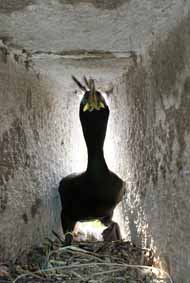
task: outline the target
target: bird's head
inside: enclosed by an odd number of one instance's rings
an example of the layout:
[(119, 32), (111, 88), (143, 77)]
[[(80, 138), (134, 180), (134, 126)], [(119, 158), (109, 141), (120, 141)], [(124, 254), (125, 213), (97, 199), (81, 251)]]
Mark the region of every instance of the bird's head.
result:
[(88, 112), (92, 112), (94, 110), (99, 110), (106, 107), (107, 105), (105, 100), (101, 92), (97, 91), (95, 88), (95, 84), (94, 80), (90, 78), (88, 81), (86, 77), (84, 77), (84, 85), (75, 78), (77, 77), (72, 76), (72, 77), (74, 81), (82, 91), (84, 93), (81, 102), (83, 112), (90, 111)]
[(103, 148), (104, 141), (106, 133), (107, 126), (109, 114), (109, 108), (101, 92), (95, 89), (95, 84), (93, 79), (88, 80), (84, 76), (84, 85), (81, 83), (73, 76), (73, 79), (78, 86), (83, 92), (83, 96), (81, 100), (79, 114), (82, 127), (85, 140), (89, 151), (95, 153), (99, 150)]

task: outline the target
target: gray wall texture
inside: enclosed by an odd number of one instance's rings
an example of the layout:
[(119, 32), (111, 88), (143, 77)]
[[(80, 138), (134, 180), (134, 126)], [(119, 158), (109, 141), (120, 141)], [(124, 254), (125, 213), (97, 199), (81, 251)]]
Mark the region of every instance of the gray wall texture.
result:
[[(190, 195), (189, 191), (190, 177), (190, 74), (190, 2), (185, 0), (155, 1), (144, 0), (124, 1), (96, 1), (18, 1), (14, 0), (9, 4), (1, 0), (0, 8), (0, 102), (0, 258), (13, 258), (31, 245), (41, 243), (45, 236), (50, 236), (52, 229), (59, 229), (59, 221), (60, 205), (57, 192), (57, 186), (61, 177), (71, 172), (85, 168), (86, 151), (78, 118), (78, 109), (79, 99), (75, 85), (71, 80), (71, 73), (80, 78), (85, 74), (94, 77), (98, 87), (103, 89), (114, 88), (109, 99), (111, 114), (105, 148), (107, 161), (111, 169), (119, 174), (127, 183), (127, 193), (118, 213), (124, 234), (140, 246), (153, 248), (159, 257), (158, 264), (171, 273), (176, 283), (189, 283), (190, 273), (190, 226), (189, 213)], [(26, 53), (21, 53), (23, 48), (30, 51), (34, 66), (29, 68), (26, 61)]]
[(125, 107), (127, 125), (125, 131), (125, 139), (126, 149), (123, 160), (129, 168), (128, 181), (128, 193), (123, 204), (123, 210), (126, 217), (125, 223), (131, 232), (131, 239), (141, 245), (154, 248), (160, 257), (161, 265), (172, 274), (177, 282), (188, 282), (190, 277), (190, 229), (190, 220), (189, 216), (190, 198), (189, 186), (190, 182), (190, 117), (189, 113), (190, 105), (190, 37), (190, 16), (184, 20), (165, 37), (154, 43), (145, 55), (142, 62), (132, 65), (127, 73), (123, 76), (124, 92), (126, 96)]
[[(58, 128), (56, 121), (57, 117), (55, 107), (56, 103), (51, 92), (50, 82), (41, 82), (34, 73), (27, 71), (25, 67), (16, 63), (10, 55), (5, 57), (1, 49), (0, 74), (0, 121), (1, 125), (0, 130), (0, 251), (0, 257), (13, 257), (19, 253), (32, 243), (40, 243), (45, 234), (50, 233), (52, 228), (58, 219), (55, 211), (51, 206), (59, 206), (56, 185), (63, 169), (61, 156), (66, 156), (66, 153), (61, 145), (61, 140), (64, 135), (64, 128)], [(48, 222), (52, 218), (52, 227)]]

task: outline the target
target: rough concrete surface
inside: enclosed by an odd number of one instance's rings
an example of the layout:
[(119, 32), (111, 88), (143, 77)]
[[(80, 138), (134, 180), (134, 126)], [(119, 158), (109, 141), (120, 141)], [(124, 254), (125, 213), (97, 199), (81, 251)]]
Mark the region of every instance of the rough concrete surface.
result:
[(41, 82), (34, 73), (27, 71), (24, 66), (18, 64), (8, 55), (7, 60), (0, 62), (0, 154), (0, 213), (1, 217), (0, 226), (0, 258), (8, 257), (12, 258), (32, 243), (40, 243), (45, 234), (50, 234), (52, 228), (57, 226), (58, 220), (58, 212), (53, 208), (59, 207), (59, 200), (57, 196), (57, 184), (60, 177), (63, 173), (62, 165), (63, 161), (61, 157), (64, 151), (61, 144), (64, 128), (61, 128), (59, 133), (56, 124), (56, 114), (53, 110), (55, 106), (54, 101), (49, 82)]
[[(78, 115), (80, 98), (78, 89), (71, 79), (72, 73), (78, 77), (88, 74), (96, 78), (97, 86), (112, 88), (112, 84), (122, 73), (125, 68), (126, 64), (123, 60), (119, 63), (118, 59), (107, 60), (91, 59), (84, 62), (69, 59), (51, 58), (45, 60), (40, 58), (34, 60), (36, 68), (40, 71), (40, 75), (33, 70), (27, 70), (23, 64), (16, 61), (14, 51), (8, 55), (5, 47), (1, 51), (0, 80), (0, 119), (1, 123), (0, 134), (0, 150), (1, 154), (0, 167), (0, 212), (1, 216), (0, 237), (1, 257), (13, 257), (19, 254), (30, 245), (40, 243), (47, 235), (51, 236), (52, 229), (59, 231), (60, 227), (60, 206), (57, 188), (61, 178), (69, 173), (82, 171), (86, 166), (87, 155)], [(110, 155), (113, 145), (109, 137), (107, 149), (108, 162), (114, 170), (113, 159)], [(117, 63), (118, 74), (113, 73), (112, 66)], [(100, 66), (105, 75), (101, 76), (99, 70)], [(110, 133), (109, 129), (108, 138)]]
[(189, 213), (190, 199), (189, 189), (190, 179), (190, 150), (189, 146), (190, 140), (190, 118), (189, 114), (190, 104), (190, 79), (189, 75), (190, 67), (190, 37), (190, 17), (184, 20), (166, 36), (154, 43), (144, 57), (143, 63), (131, 67), (123, 81), (127, 91), (126, 114), (127, 127), (126, 142), (125, 161), (129, 168), (128, 181), (128, 193), (123, 206), (127, 227), (131, 232), (131, 239), (141, 245), (154, 248), (160, 259), (160, 265), (171, 273), (176, 282), (189, 282), (190, 274), (190, 233), (189, 229), (190, 225)]
[[(109, 98), (111, 113), (105, 147), (108, 164), (112, 170), (119, 174), (127, 182), (127, 194), (117, 213), (123, 232), (128, 238), (142, 246), (154, 248), (159, 257), (158, 264), (171, 273), (175, 283), (189, 283), (190, 273), (190, 224), (189, 220), (190, 146), (190, 75), (190, 35), (189, 0), (149, 1), (150, 0), (118, 1), (73, 0), (21, 1), (0, 1), (0, 38), (3, 42), (0, 49), (0, 239), (0, 257), (7, 258), (20, 254), (26, 247), (41, 242), (44, 237), (50, 235), (52, 229), (59, 230), (59, 217), (60, 207), (57, 191), (57, 184), (62, 176), (85, 168), (86, 160), (86, 151), (78, 118), (78, 106), (80, 99), (77, 89), (71, 79), (71, 73), (80, 78), (85, 74), (95, 78), (97, 86), (103, 89), (114, 89)], [(25, 58), (26, 54), (21, 52), (23, 48), (31, 52), (34, 68), (29, 68)]]
[(58, 52), (72, 50), (87, 50), (122, 51), (126, 52), (131, 51), (141, 52), (146, 42), (151, 40), (157, 32), (167, 32), (183, 17), (188, 13), (189, 1), (185, 0), (140, 0), (127, 1), (119, 0), (106, 0), (102, 1), (98, 0), (48, 0), (44, 1), (38, 0), (23, 1), (17, 0), (12, 1), (0, 0), (0, 38), (3, 38), (8, 44), (35, 51), (40, 50), (44, 52), (50, 51), (54, 51)]

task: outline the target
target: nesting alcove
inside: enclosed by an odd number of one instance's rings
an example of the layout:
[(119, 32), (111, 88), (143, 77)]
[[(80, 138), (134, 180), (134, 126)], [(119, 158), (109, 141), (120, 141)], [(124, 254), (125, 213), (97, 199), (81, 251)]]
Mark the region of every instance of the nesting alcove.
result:
[[(114, 58), (98, 58), (90, 57), (86, 58), (57, 56), (33, 56), (32, 61), (35, 67), (27, 70), (24, 64), (15, 61), (13, 50), (1, 64), (3, 71), (1, 75), (2, 112), (1, 113), (2, 129), (1, 150), (2, 148), (1, 178), (3, 187), (1, 193), (1, 211), (2, 215), (1, 230), (1, 244), (3, 248), (5, 257), (14, 256), (21, 252), (31, 245), (40, 243), (46, 234), (50, 236), (52, 229), (59, 230), (60, 224), (60, 204), (58, 194), (58, 184), (62, 177), (73, 172), (81, 172), (86, 168), (87, 154), (79, 118), (79, 111), (80, 95), (71, 78), (72, 74), (80, 78), (86, 75), (95, 79), (98, 88), (110, 92), (108, 99), (111, 111), (105, 145), (105, 155), (109, 168), (125, 179), (124, 156), (125, 152), (122, 133), (124, 133), (127, 126), (124, 113), (126, 94), (126, 87), (124, 75), (132, 61), (129, 57), (120, 59)], [(126, 234), (120, 213), (118, 209), (115, 217), (120, 219), (123, 235)], [(115, 65), (116, 69), (111, 68)]]
[[(93, 77), (100, 88), (113, 89), (109, 96), (109, 103), (111, 112), (105, 146), (105, 154), (109, 167), (123, 178), (127, 185), (127, 193), (118, 213), (119, 222), (126, 237), (141, 246), (153, 247), (160, 257), (160, 264), (172, 274), (175, 282), (189, 283), (190, 269), (189, 213), (190, 151), (189, 143), (190, 137), (189, 119), (190, 73), (189, 2), (180, 0), (162, 1), (127, 1), (111, 8), (111, 4), (101, 6), (100, 1), (37, 1), (16, 1), (10, 6), (3, 1), (0, 5), (0, 36), (1, 42), (0, 57), (0, 258), (14, 258), (31, 245), (41, 243), (46, 236), (51, 236), (51, 229), (58, 230), (60, 225), (60, 205), (57, 190), (60, 179), (69, 173), (83, 170), (86, 162), (86, 151), (78, 116), (78, 109), (80, 98), (76, 92), (77, 88), (71, 79), (72, 73), (80, 79), (84, 75)], [(30, 53), (34, 68), (29, 70), (24, 62), (20, 63), (15, 53), (22, 54), (22, 49)]]

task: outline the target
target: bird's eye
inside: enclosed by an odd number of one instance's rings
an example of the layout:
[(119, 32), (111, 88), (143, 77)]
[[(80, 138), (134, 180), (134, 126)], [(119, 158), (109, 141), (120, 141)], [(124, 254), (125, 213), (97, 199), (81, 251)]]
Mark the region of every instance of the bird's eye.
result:
[(85, 104), (89, 101), (88, 100), (87, 97), (84, 96), (82, 100), (82, 103)]

